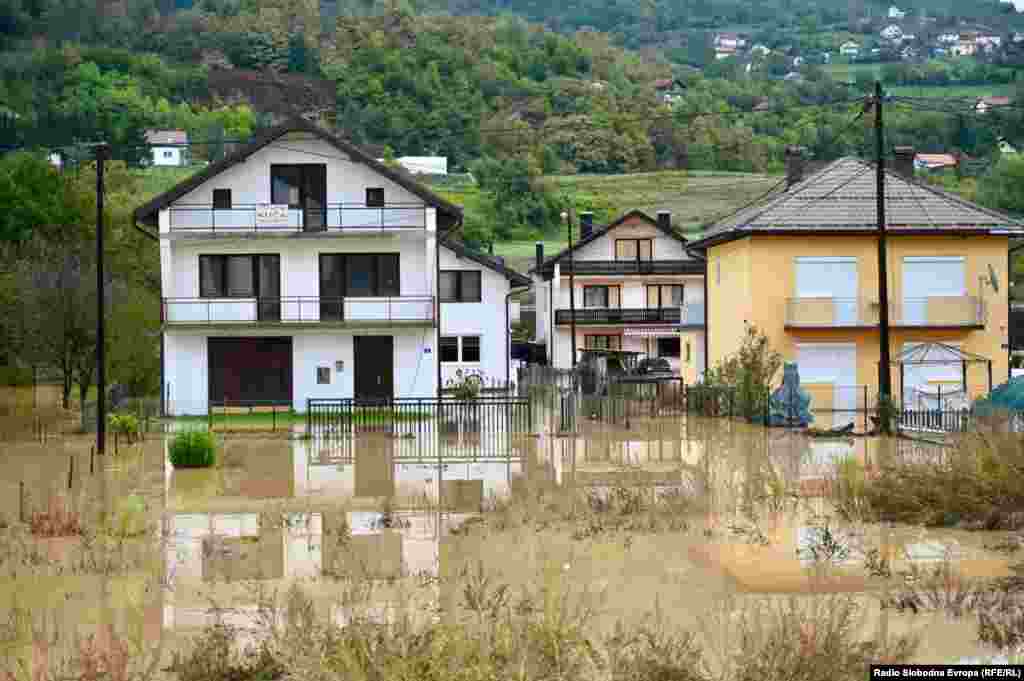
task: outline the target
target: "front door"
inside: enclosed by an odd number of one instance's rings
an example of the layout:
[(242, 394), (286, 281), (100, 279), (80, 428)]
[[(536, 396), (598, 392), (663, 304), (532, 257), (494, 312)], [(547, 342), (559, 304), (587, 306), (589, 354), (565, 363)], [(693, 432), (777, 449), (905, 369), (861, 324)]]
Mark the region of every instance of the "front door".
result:
[(355, 399), (370, 399), (379, 400), (392, 399), (394, 394), (393, 386), (394, 340), (392, 336), (358, 336), (354, 338)]

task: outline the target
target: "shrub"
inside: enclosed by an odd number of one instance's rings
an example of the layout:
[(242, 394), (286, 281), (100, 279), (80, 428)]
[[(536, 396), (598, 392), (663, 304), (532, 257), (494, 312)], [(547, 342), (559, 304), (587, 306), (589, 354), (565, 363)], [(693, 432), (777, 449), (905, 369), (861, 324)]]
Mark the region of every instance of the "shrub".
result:
[(127, 437), (129, 441), (134, 440), (139, 434), (139, 425), (138, 418), (132, 414), (110, 414), (108, 417), (108, 425), (111, 431)]
[(216, 444), (213, 434), (205, 431), (187, 431), (176, 434), (170, 446), (170, 458), (172, 465), (176, 468), (194, 468), (211, 467), (216, 463)]
[(455, 378), (449, 380), (446, 386), (451, 392), (453, 397), (457, 400), (462, 401), (472, 401), (479, 397), (483, 384), (483, 375), (478, 372), (463, 372), (461, 369), (456, 372)]
[(752, 325), (748, 325), (745, 336), (739, 349), (707, 371), (705, 381), (706, 385), (728, 388), (734, 392), (736, 411), (751, 422), (764, 417), (772, 384), (782, 366), (783, 360), (781, 355), (770, 347), (768, 337)]

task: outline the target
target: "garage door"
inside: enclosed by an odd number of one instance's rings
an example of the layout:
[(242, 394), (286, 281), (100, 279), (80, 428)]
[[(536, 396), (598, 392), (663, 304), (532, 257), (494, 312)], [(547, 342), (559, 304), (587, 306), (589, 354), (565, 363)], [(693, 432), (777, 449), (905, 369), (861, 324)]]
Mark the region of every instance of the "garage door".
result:
[(292, 400), (292, 371), (293, 359), (291, 338), (209, 338), (208, 343), (209, 381), (210, 404), (219, 405), (226, 400), (228, 404), (290, 404)]
[(903, 259), (903, 323), (911, 325), (924, 325), (927, 321), (928, 298), (953, 297), (961, 297), (966, 296), (965, 262), (963, 257), (908, 257)]
[[(815, 425), (819, 427), (839, 426), (854, 422), (858, 391), (856, 377), (856, 344), (830, 343), (828, 344), (801, 344), (797, 346), (797, 361), (801, 384), (807, 384), (812, 397), (811, 410), (819, 409), (815, 413)], [(815, 385), (822, 387), (818, 390), (814, 389)], [(833, 410), (830, 418), (828, 409)], [(814, 404), (816, 394), (818, 405)]]
[(796, 283), (796, 297), (804, 299), (832, 299), (820, 301), (832, 307), (831, 322), (840, 325), (854, 325), (857, 321), (857, 297), (858, 293), (857, 260), (853, 257), (799, 257), (795, 259)]

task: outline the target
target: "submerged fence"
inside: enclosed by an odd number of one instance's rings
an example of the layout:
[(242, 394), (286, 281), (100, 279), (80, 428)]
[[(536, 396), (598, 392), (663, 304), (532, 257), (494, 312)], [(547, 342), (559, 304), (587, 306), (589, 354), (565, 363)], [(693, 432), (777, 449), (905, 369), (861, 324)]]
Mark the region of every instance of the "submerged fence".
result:
[(370, 433), (381, 433), (399, 436), (416, 436), (435, 432), (441, 435), (482, 434), (492, 433), (519, 434), (532, 432), (531, 405), (527, 398), (483, 395), (471, 400), (459, 400), (444, 398), (402, 398), (378, 400), (308, 398), (306, 414), (307, 434), (336, 435)]

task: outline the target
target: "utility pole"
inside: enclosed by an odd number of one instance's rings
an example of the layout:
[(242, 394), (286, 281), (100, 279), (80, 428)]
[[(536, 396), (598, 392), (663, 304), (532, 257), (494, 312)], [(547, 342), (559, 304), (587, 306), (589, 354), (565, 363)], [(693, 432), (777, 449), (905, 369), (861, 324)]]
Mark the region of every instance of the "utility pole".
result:
[(572, 360), (572, 366), (575, 370), (577, 363), (576, 328), (574, 278), (574, 262), (572, 232), (572, 212), (568, 210), (561, 214), (566, 221), (568, 238), (569, 272), (570, 322)]
[(104, 263), (104, 164), (108, 154), (108, 146), (101, 144), (95, 148), (97, 165), (96, 172), (96, 201), (97, 207), (96, 234), (97, 310), (96, 356), (97, 366), (97, 418), (96, 453), (102, 456), (105, 452), (106, 414), (105, 334), (104, 321), (105, 308)]
[(888, 282), (886, 240), (884, 129), (882, 84), (876, 80), (875, 89), (876, 174), (877, 216), (879, 312), (880, 336), (879, 389), (879, 406), (884, 408), (879, 424), (883, 434), (889, 434), (890, 428), (888, 404), (891, 400), (891, 381)]

